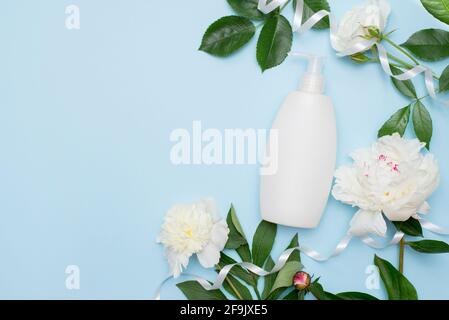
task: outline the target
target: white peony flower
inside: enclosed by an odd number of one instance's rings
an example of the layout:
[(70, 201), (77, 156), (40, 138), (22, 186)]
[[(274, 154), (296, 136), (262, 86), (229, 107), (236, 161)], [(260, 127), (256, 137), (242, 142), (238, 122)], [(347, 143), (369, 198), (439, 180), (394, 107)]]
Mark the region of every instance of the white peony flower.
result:
[(368, 0), (363, 4), (355, 7), (350, 11), (346, 13), (339, 24), (335, 37), (333, 38), (332, 45), (335, 50), (339, 52), (343, 52), (357, 44), (362, 38), (369, 35), (367, 28), (369, 27), (373, 27), (377, 29), (381, 32), (385, 29), (390, 12), (391, 11), (389, 3), (385, 0)]
[(396, 132), (394, 135), (381, 137), (370, 149), (362, 149), (354, 152), (351, 157), (355, 162), (350, 166), (344, 166), (338, 169), (335, 174), (336, 180), (332, 193), (335, 199), (359, 208), (360, 209), (355, 215), (350, 223), (350, 234), (361, 236), (372, 233), (385, 237), (387, 227), (382, 212), (391, 221), (405, 221), (412, 217), (416, 218), (418, 213), (428, 213), (429, 206), (426, 200), (438, 186), (439, 180), (439, 168), (432, 154), (423, 155), (420, 151), (425, 145), (416, 139), (410, 140), (401, 138)]
[(215, 205), (211, 199), (206, 199), (193, 204), (177, 204), (170, 208), (167, 214), (157, 241), (165, 246), (165, 252), (170, 268), (171, 275), (175, 277), (179, 276), (183, 269), (187, 267), (190, 257), (194, 254), (196, 254), (201, 265), (206, 268), (210, 268), (217, 264), (220, 258), (220, 252), (223, 250), (228, 238), (229, 230), (225, 220), (220, 219), (217, 215)]

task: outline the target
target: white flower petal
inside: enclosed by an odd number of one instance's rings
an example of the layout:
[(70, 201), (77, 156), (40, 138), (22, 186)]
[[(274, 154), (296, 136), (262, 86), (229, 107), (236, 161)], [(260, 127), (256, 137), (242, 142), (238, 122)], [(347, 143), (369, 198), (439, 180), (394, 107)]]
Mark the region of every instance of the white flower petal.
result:
[(190, 256), (185, 254), (175, 252), (175, 251), (170, 249), (166, 249), (165, 253), (169, 266), (170, 270), (170, 274), (175, 278), (179, 276), (182, 272), (188, 265)]
[(377, 27), (381, 32), (385, 29), (391, 10), (389, 3), (385, 0), (368, 0), (364, 3), (356, 6), (344, 15), (339, 24), (336, 34), (331, 43), (334, 49), (339, 52), (343, 52), (359, 43), (366, 34), (366, 27)]
[(388, 18), (391, 12), (391, 8), (389, 3), (385, 0), (375, 0), (377, 1), (376, 5), (379, 7), (380, 13), (381, 19), (382, 17), (381, 23), (379, 26), (381, 31), (385, 31), (384, 30), (387, 24)]
[(419, 207), (418, 212), (420, 214), (428, 214), (428, 213), (430, 210), (430, 206), (428, 202), (426, 201)]
[(217, 218), (218, 220), (217, 210), (215, 202), (212, 198), (204, 198), (195, 204), (196, 209), (207, 213), (213, 217), (215, 221)]
[(219, 261), (220, 257), (220, 251), (221, 251), (215, 244), (211, 242), (204, 249), (198, 253), (197, 254), (198, 259), (201, 265), (206, 268), (211, 268), (215, 266)]
[(332, 194), (335, 199), (341, 201), (345, 203), (353, 206), (357, 206), (362, 208), (367, 209), (371, 207), (369, 202), (365, 193), (365, 188), (361, 185), (360, 180), (366, 179), (366, 177), (361, 176), (359, 170), (354, 166), (343, 166), (336, 170), (335, 175), (336, 181), (332, 191)]
[(350, 223), (349, 234), (357, 236), (364, 236), (370, 233), (373, 233), (380, 236), (385, 236), (387, 229), (386, 224), (381, 212), (376, 212), (360, 210), (354, 215)]
[(228, 239), (229, 229), (225, 220), (219, 220), (213, 227), (211, 234), (211, 240), (216, 246), (220, 251), (223, 250)]
[(389, 207), (385, 207), (383, 211), (386, 217), (391, 221), (406, 221), (415, 214), (416, 214), (417, 210), (416, 206), (412, 206), (402, 205), (403, 206)]

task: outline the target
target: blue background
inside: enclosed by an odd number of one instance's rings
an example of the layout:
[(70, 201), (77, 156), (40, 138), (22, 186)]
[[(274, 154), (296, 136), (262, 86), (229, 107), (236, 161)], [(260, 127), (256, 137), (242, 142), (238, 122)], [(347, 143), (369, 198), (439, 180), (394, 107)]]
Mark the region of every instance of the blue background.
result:
[[(142, 0), (122, 1), (100, 0), (55, 1), (7, 0), (0, 3), (0, 89), (0, 298), (37, 298), (86, 299), (121, 298), (149, 299), (168, 271), (162, 248), (154, 242), (168, 207), (175, 203), (195, 201), (206, 196), (214, 197), (224, 217), (230, 204), (234, 204), (247, 235), (252, 235), (260, 219), (258, 208), (258, 169), (256, 165), (216, 166), (173, 166), (169, 159), (169, 133), (176, 128), (191, 128), (193, 120), (201, 120), (204, 128), (268, 128), (286, 94), (295, 89), (306, 63), (293, 57), (277, 68), (261, 74), (255, 58), (256, 37), (245, 48), (230, 58), (219, 59), (197, 51), (203, 32), (211, 22), (232, 12), (225, 0), (165, 1)], [(356, 148), (369, 146), (375, 139), (378, 128), (396, 110), (409, 102), (396, 92), (378, 65), (360, 66), (336, 57), (329, 44), (328, 31), (313, 32), (294, 39), (294, 49), (326, 55), (327, 92), (334, 100), (338, 123), (338, 166), (349, 162), (347, 154)], [(320, 276), (327, 289), (332, 292), (358, 290), (384, 298), (384, 291), (365, 289), (365, 268), (372, 263), (375, 251), (355, 239), (343, 254), (325, 263), (319, 263), (303, 258), (308, 271)], [(311, 231), (280, 227), (275, 247), (276, 255), (280, 253), (295, 232), (299, 232), (301, 243), (309, 245), (324, 253), (330, 253), (346, 230), (355, 209), (331, 199), (319, 227)], [(417, 288), (421, 298), (449, 298), (448, 255), (423, 255), (406, 250), (405, 273)], [(435, 134), (431, 146), (441, 165), (441, 186), (430, 199), (432, 209), (429, 218), (435, 223), (448, 227), (449, 153), (446, 140), (449, 135), (449, 109), (427, 101), (434, 122)], [(418, 1), (391, 0), (392, 12), (388, 30), (399, 28), (392, 37), (399, 44), (415, 31), (429, 27), (449, 29), (425, 12)], [(65, 285), (65, 269), (70, 263), (81, 267), (81, 290), (66, 290)], [(81, 30), (65, 29), (65, 6), (74, 3), (81, 9)], [(358, 1), (331, 1), (332, 10), (339, 18)], [(193, 258), (188, 271), (213, 279), (214, 271), (202, 270)], [(172, 282), (163, 291), (164, 298), (184, 298)], [(377, 254), (397, 264), (397, 248), (389, 248)], [(442, 63), (432, 65), (438, 73), (445, 67)], [(424, 95), (421, 78), (416, 83)]]

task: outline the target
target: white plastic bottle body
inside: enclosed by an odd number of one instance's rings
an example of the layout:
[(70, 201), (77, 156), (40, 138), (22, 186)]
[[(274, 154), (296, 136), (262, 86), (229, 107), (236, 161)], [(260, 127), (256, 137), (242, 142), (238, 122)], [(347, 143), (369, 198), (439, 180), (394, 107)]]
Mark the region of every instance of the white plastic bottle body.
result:
[(278, 166), (274, 174), (261, 176), (260, 202), (262, 218), (273, 223), (302, 228), (313, 228), (318, 225), (327, 203), (334, 173), (336, 158), (336, 121), (332, 100), (326, 95), (297, 91), (288, 95), (273, 124), (272, 129), (277, 131), (278, 136), (277, 147), (268, 144), (269, 152), (277, 152)]

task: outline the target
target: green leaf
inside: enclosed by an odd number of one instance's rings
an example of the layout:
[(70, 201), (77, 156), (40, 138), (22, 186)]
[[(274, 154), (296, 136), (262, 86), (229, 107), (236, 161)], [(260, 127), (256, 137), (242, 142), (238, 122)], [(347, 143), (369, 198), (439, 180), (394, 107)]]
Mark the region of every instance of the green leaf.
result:
[(263, 71), (281, 64), (287, 56), (291, 48), (292, 42), (292, 30), (289, 22), (283, 15), (274, 15), (266, 20), (259, 37), (257, 45), (257, 60), (259, 65)]
[[(274, 300), (278, 298), (283, 292), (285, 287), (274, 289), (273, 288), (274, 283), (279, 273), (278, 271), (277, 273), (273, 274), (268, 277), (274, 277), (270, 281), (269, 287), (265, 287), (262, 295), (263, 299)], [(287, 260), (287, 262), (299, 263), (299, 272), (303, 267), (300, 261), (300, 253), (298, 249), (291, 253), (291, 254)], [(293, 247), (298, 247), (299, 243), (298, 242), (298, 234), (295, 234), (286, 249), (295, 248)], [(270, 270), (274, 267), (274, 263), (270, 256), (267, 262), (270, 268), (265, 270)], [(292, 279), (290, 279), (290, 283), (292, 286)], [(268, 281), (266, 276), (264, 281)]]
[(258, 10), (258, 0), (227, 0), (227, 1), (234, 11), (241, 16), (245, 17), (250, 19), (259, 20), (263, 19), (265, 16), (262, 12)]
[(421, 225), (418, 220), (413, 218), (409, 218), (408, 220), (403, 222), (401, 221), (394, 221), (393, 224), (395, 225), (396, 229), (403, 232), (408, 235), (418, 237), (422, 237), (423, 233)]
[(405, 43), (401, 45), (407, 49), (413, 54), (417, 57), (429, 61), (435, 61), (440, 60), (449, 56), (449, 32), (439, 29), (426, 29), (417, 32), (412, 35)]
[[(410, 80), (401, 81), (393, 77), (391, 77), (391, 79), (393, 83), (397, 90), (405, 96), (411, 98), (417, 98), (417, 95), (415, 87), (412, 81)], [(403, 72), (399, 69), (393, 66), (390, 66), (391, 70), (394, 75), (402, 74)]]
[(231, 275), (227, 275), (226, 279), (223, 284), (223, 288), (229, 293), (237, 299), (240, 300), (252, 300), (253, 298), (249, 289), (245, 286), (239, 281)]
[(238, 254), (242, 260), (242, 261), (246, 262), (250, 262), (252, 261), (251, 252), (248, 244), (241, 246), (238, 248), (236, 250)]
[(417, 251), (417, 252), (434, 254), (441, 253), (449, 253), (449, 245), (446, 243), (442, 241), (430, 240), (420, 240), (422, 241), (410, 242), (406, 242), (406, 244), (410, 246), (413, 250)]
[(262, 220), (258, 226), (255, 233), (252, 244), (252, 253), (253, 263), (260, 267), (264, 265), (265, 261), (270, 254), (273, 246), (276, 235), (277, 229), (277, 225), (266, 221)]
[[(331, 11), (329, 4), (326, 0), (304, 0), (304, 9), (303, 13), (302, 20), (303, 23), (307, 21), (311, 16), (318, 12), (322, 10)], [(329, 17), (325, 17), (319, 22), (313, 26), (313, 29), (326, 29), (330, 28)], [(296, 10), (297, 0), (293, 0), (292, 5), (293, 3), (293, 9)]]
[(248, 19), (243, 17), (233, 16), (226, 16), (216, 21), (208, 27), (204, 35), (199, 50), (206, 52), (213, 55), (223, 57), (228, 56), (239, 49), (248, 42), (255, 35), (255, 25)]
[(187, 282), (178, 283), (177, 286), (189, 300), (227, 300), (226, 296), (219, 290), (207, 290), (202, 287), (197, 281), (185, 281)]
[(233, 205), (231, 205), (226, 219), (228, 227), (230, 231), (228, 235), (228, 240), (224, 248), (231, 249), (236, 249), (243, 245), (248, 244), (244, 233), (234, 209)]
[[(270, 293), (278, 273), (274, 273), (264, 277), (264, 288), (262, 294), (262, 299), (267, 299)], [(269, 256), (265, 264), (265, 270), (270, 271), (271, 271), (275, 264), (271, 256)]]
[[(294, 250), (290, 255), (287, 261), (294, 261), (301, 262), (300, 254), (299, 250)], [(292, 239), (287, 248), (286, 249), (294, 248), (299, 246), (298, 238), (298, 234), (295, 234)]]
[(430, 114), (424, 105), (418, 100), (413, 107), (413, 114), (412, 116), (415, 134), (420, 141), (426, 143), (426, 148), (430, 150), (430, 144), (432, 136), (433, 129), (432, 120)]
[[(240, 279), (246, 283), (252, 286), (256, 286), (256, 282), (252, 274), (251, 274), (240, 266), (235, 266), (230, 270), (230, 274)], [(218, 271), (222, 269), (223, 267), (227, 265), (236, 263), (236, 261), (222, 252), (221, 253), (220, 260), (216, 266), (216, 270)]]
[[(246, 240), (242, 237), (238, 235), (236, 236), (231, 236), (229, 233), (227, 244), (226, 242), (225, 248), (228, 249), (236, 249), (246, 244), (247, 244)], [(229, 229), (231, 229), (230, 227)]]
[(344, 300), (378, 300), (377, 298), (371, 295), (365, 293), (359, 292), (343, 292), (341, 293), (337, 293), (339, 294), (335, 295)]
[(238, 233), (243, 237), (246, 238), (242, 227), (235, 211), (235, 209), (233, 205), (231, 203), (231, 207), (228, 213), (228, 218), (229, 216), (230, 221), (235, 228)]
[(248, 262), (252, 262), (251, 254), (247, 240), (232, 204), (226, 219), (228, 227), (230, 231), (228, 235), (228, 240), (225, 246), (226, 249), (235, 249), (243, 261)]
[(391, 116), (384, 124), (381, 128), (378, 133), (379, 138), (386, 135), (391, 135), (396, 132), (403, 136), (409, 121), (410, 115), (410, 105), (400, 109)]
[(449, 0), (421, 0), (421, 2), (425, 9), (432, 15), (437, 19), (447, 24), (449, 24)]
[(284, 296), (282, 300), (301, 300), (303, 299), (299, 299), (299, 291), (295, 289), (291, 290), (288, 294)]
[(380, 275), (382, 279), (388, 294), (389, 300), (417, 300), (418, 298), (416, 290), (406, 277), (397, 270), (387, 261), (382, 259), (375, 254), (374, 263), (379, 269)]
[(302, 264), (296, 261), (291, 261), (286, 263), (284, 267), (279, 271), (276, 278), (271, 290), (271, 294), (272, 293), (278, 289), (292, 286), (293, 276), (299, 271), (303, 268)]
[(445, 68), (440, 77), (439, 82), (439, 92), (444, 92), (449, 90), (449, 66)]
[(314, 295), (317, 300), (343, 300), (342, 298), (338, 297), (338, 296), (324, 290), (321, 284), (318, 283), (318, 281), (314, 281), (310, 286), (309, 288), (310, 292)]
[(351, 60), (358, 64), (361, 64), (366, 63), (370, 61), (370, 58), (363, 53), (359, 52), (360, 53), (356, 53), (350, 56)]

